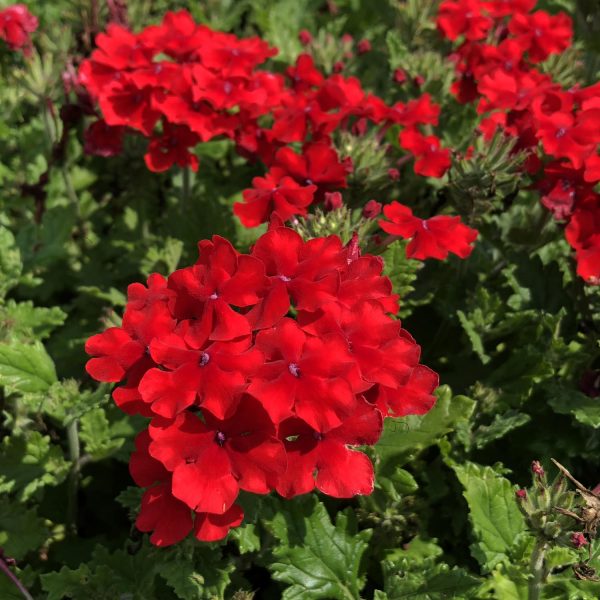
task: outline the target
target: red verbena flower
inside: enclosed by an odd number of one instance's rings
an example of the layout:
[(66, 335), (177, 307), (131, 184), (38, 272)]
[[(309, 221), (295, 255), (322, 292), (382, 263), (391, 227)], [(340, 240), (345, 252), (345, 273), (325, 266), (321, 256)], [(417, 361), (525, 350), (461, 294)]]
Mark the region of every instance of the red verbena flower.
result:
[(112, 392), (117, 405), (128, 413), (151, 418), (150, 426), (137, 436), (129, 468), (135, 483), (145, 489), (136, 526), (151, 533), (150, 542), (161, 547), (176, 543), (192, 532), (200, 541), (220, 540), (244, 518), (236, 503), (240, 490), (260, 495), (275, 491), (287, 497), (317, 489), (336, 498), (370, 493), (373, 488), (373, 467), (368, 457), (353, 447), (374, 444), (380, 436), (385, 415), (423, 414), (433, 406), (437, 375), (419, 363), (420, 347), (390, 314), (399, 310), (380, 257), (361, 255), (356, 235), (345, 247), (337, 236), (305, 240), (275, 218), (248, 254), (239, 254), (228, 241), (217, 236), (198, 243), (199, 257), (195, 265), (177, 270), (166, 278), (154, 273), (145, 284), (131, 284), (122, 324), (88, 339), (88, 373), (97, 380), (123, 383)]
[(410, 208), (395, 201), (384, 207), (384, 214), (389, 221), (379, 220), (380, 227), (389, 234), (411, 240), (406, 249), (407, 257), (422, 260), (428, 258), (445, 259), (450, 252), (462, 258), (467, 258), (473, 250), (472, 244), (478, 236), (477, 231), (463, 224), (458, 216), (453, 217), (444, 215), (435, 216), (424, 220), (414, 216)]

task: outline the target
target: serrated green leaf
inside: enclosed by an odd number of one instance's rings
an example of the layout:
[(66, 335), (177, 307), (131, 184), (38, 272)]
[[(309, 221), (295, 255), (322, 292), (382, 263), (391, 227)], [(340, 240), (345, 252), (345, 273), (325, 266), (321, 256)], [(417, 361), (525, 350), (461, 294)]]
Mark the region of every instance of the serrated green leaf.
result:
[(233, 563), (224, 560), (219, 548), (209, 545), (198, 546), (197, 544), (185, 543), (175, 548), (167, 555), (160, 556), (160, 561), (156, 568), (158, 573), (182, 600), (215, 600), (224, 598), (226, 589), (230, 581), (230, 575), (235, 567)]
[(437, 565), (429, 568), (409, 571), (392, 562), (384, 561), (383, 566), (385, 585), (384, 589), (389, 600), (400, 600), (406, 598), (417, 600), (445, 600), (449, 598), (470, 598), (482, 581), (471, 575), (463, 569), (450, 567), (444, 564)]
[(13, 234), (4, 226), (0, 226), (0, 299), (4, 298), (7, 292), (18, 284), (21, 274), (22, 268), (21, 255), (14, 238)]
[(469, 507), (469, 516), (476, 540), (472, 548), (473, 554), (485, 570), (490, 570), (499, 562), (508, 559), (511, 547), (519, 534), (525, 531), (525, 523), (515, 501), (514, 486), (490, 467), (468, 462), (462, 465), (451, 464), (464, 489), (463, 494)]
[(125, 442), (125, 436), (121, 435), (109, 421), (103, 408), (99, 407), (89, 411), (82, 416), (80, 420), (80, 431), (79, 436), (85, 447), (85, 451), (89, 454), (96, 460), (102, 459), (115, 453), (122, 447)]
[(20, 560), (29, 552), (38, 549), (48, 538), (48, 531), (44, 520), (39, 517), (34, 509), (28, 509), (22, 504), (9, 501), (8, 496), (0, 496), (0, 546), (7, 556)]
[(232, 530), (230, 534), (231, 539), (235, 540), (237, 543), (241, 554), (243, 554), (260, 550), (260, 538), (257, 532), (256, 526), (252, 523), (248, 523)]
[(587, 425), (596, 429), (600, 427), (600, 404), (597, 398), (593, 398), (586, 395), (579, 391), (554, 382), (548, 382), (544, 387), (550, 405), (558, 414), (570, 414), (580, 423)]
[(394, 469), (399, 465), (403, 464), (411, 455), (435, 443), (454, 428), (457, 423), (468, 420), (474, 409), (475, 405), (474, 401), (464, 396), (452, 396), (449, 386), (440, 386), (436, 392), (437, 398), (436, 404), (430, 412), (423, 416), (410, 416), (394, 419), (386, 419), (384, 426), (384, 432), (376, 446), (377, 453), (381, 460), (381, 471), (386, 473), (390, 467)]
[(90, 568), (85, 563), (80, 565), (77, 569), (72, 570), (65, 566), (57, 572), (46, 573), (41, 575), (41, 580), (44, 591), (48, 593), (46, 600), (63, 600), (67, 598), (77, 599), (87, 592), (89, 598), (93, 598), (89, 585), (91, 574)]
[(502, 414), (496, 414), (491, 424), (479, 426), (472, 434), (472, 442), (475, 447), (480, 449), (492, 442), (503, 437), (509, 432), (526, 424), (531, 420), (530, 416), (524, 413), (512, 410)]
[(364, 574), (360, 572), (360, 563), (371, 535), (371, 530), (357, 532), (351, 511), (339, 512), (334, 526), (324, 506), (312, 495), (285, 502), (268, 526), (280, 543), (273, 550), (274, 560), (266, 564), (276, 580), (289, 584), (282, 596), (283, 600), (329, 598), (343, 600), (358, 599), (365, 580)]
[(30, 393), (46, 391), (57, 379), (54, 364), (41, 342), (37, 341), (30, 344), (19, 342), (4, 343), (0, 344), (0, 384), (10, 391), (16, 391)]
[(6, 437), (0, 445), (0, 493), (6, 492), (16, 493), (19, 500), (24, 501), (34, 495), (37, 490), (47, 485), (57, 485), (65, 479), (69, 469), (69, 465), (65, 460), (61, 448), (51, 444), (49, 436), (43, 436), (38, 432), (28, 432), (27, 437), (19, 436)]
[(17, 303), (13, 300), (9, 300), (4, 306), (0, 306), (0, 340), (14, 339), (21, 341), (32, 341), (36, 339), (41, 340), (45, 338), (57, 327), (63, 324), (68, 315), (58, 307), (47, 308), (43, 307), (35, 307), (31, 301)]

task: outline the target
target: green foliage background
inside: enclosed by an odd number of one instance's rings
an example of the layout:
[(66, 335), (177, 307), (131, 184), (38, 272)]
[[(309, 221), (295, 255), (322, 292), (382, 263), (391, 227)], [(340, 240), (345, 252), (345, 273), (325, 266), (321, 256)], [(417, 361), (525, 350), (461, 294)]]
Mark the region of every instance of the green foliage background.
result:
[[(371, 176), (356, 179), (348, 194), (356, 206), (372, 197), (412, 204), (425, 216), (442, 202), (454, 207), (482, 231), (471, 259), (419, 264), (406, 260), (402, 243), (394, 243), (384, 254), (388, 272), (401, 295), (403, 323), (423, 347), (423, 362), (440, 373), (442, 384), (436, 407), (429, 415), (389, 421), (373, 456), (378, 475), (374, 495), (345, 502), (312, 495), (287, 502), (273, 497), (243, 499), (247, 522), (220, 545), (187, 541), (171, 549), (155, 549), (131, 526), (141, 496), (128, 477), (127, 463), (140, 422), (121, 413), (111, 404), (108, 386), (98, 386), (84, 374), (86, 337), (120, 321), (127, 285), (154, 272), (166, 274), (195, 260), (197, 240), (219, 233), (245, 249), (259, 233), (243, 229), (232, 217), (231, 206), (261, 167), (242, 161), (226, 140), (198, 146), (201, 168), (189, 183), (177, 169), (163, 175), (150, 174), (142, 162), (143, 143), (130, 139), (123, 156), (105, 159), (83, 155), (81, 123), (67, 134), (62, 150), (59, 110), (70, 102), (60, 83), (61, 72), (74, 54), (90, 52), (90, 30), (104, 27), (107, 7), (81, 0), (27, 3), (42, 22), (31, 64), (2, 47), (0, 60), (0, 547), (18, 562), (17, 574), (36, 599), (169, 599), (224, 598), (349, 599), (527, 598), (528, 563), (534, 541), (514, 500), (515, 485), (528, 485), (530, 461), (555, 457), (592, 488), (600, 479), (600, 400), (581, 393), (579, 383), (584, 373), (600, 368), (598, 344), (600, 293), (577, 279), (562, 231), (540, 207), (535, 194), (521, 185), (506, 145), (477, 146), (474, 162), (454, 165), (447, 182), (426, 182), (404, 171), (400, 182), (382, 190)], [(208, 0), (186, 3), (170, 0), (132, 0), (127, 4), (134, 29), (159, 21), (166, 10), (187, 7), (198, 20), (241, 35), (260, 34), (280, 49), (273, 68), (282, 69), (302, 50), (296, 34), (306, 28), (320, 41), (322, 66), (332, 65), (342, 33), (372, 40), (373, 51), (352, 61), (345, 74), (358, 74), (365, 85), (388, 101), (406, 100), (426, 90), (442, 105), (444, 143), (460, 152), (473, 142), (474, 110), (458, 106), (448, 91), (452, 72), (431, 20), (436, 4), (433, 0), (337, 0), (334, 15), (321, 0)], [(572, 13), (577, 26), (577, 61), (557, 61), (546, 66), (564, 82), (591, 83), (598, 80), (600, 14), (593, 1), (553, 0), (539, 6)], [(600, 583), (576, 580), (568, 566), (579, 560), (576, 550), (558, 547), (550, 557), (554, 571), (544, 589), (543, 598), (599, 598)], [(394, 67), (425, 78), (421, 89), (391, 83)], [(0, 599), (21, 597), (9, 579), (0, 573)], [(38, 185), (47, 171), (47, 186)]]

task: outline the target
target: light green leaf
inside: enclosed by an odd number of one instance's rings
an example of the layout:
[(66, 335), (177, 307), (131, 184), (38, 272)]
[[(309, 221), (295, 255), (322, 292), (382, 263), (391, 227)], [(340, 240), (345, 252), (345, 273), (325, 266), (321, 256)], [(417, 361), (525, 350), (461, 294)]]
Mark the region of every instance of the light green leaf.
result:
[(32, 341), (36, 339), (40, 340), (45, 338), (57, 327), (63, 324), (67, 316), (59, 307), (48, 308), (42, 307), (35, 307), (31, 301), (17, 303), (13, 300), (9, 300), (4, 306), (0, 306), (0, 339), (14, 339), (22, 341)]
[(103, 408), (99, 407), (91, 410), (82, 416), (80, 422), (80, 439), (84, 443), (86, 452), (92, 456), (96, 461), (107, 457), (115, 453), (122, 447), (125, 442), (125, 436), (121, 435), (109, 421)]
[(514, 486), (490, 467), (467, 462), (462, 465), (451, 465), (464, 489), (464, 496), (469, 507), (469, 516), (477, 542), (472, 545), (472, 553), (485, 570), (490, 570), (499, 562), (507, 559), (512, 545), (519, 534), (525, 530), (525, 524), (514, 498)]
[(9, 290), (18, 284), (21, 275), (22, 267), (21, 256), (13, 235), (7, 228), (0, 226), (0, 299), (4, 297)]
[(275, 546), (273, 562), (266, 564), (275, 579), (289, 584), (282, 596), (285, 600), (328, 598), (341, 600), (358, 599), (366, 578), (360, 572), (360, 562), (372, 533), (369, 529), (357, 533), (353, 513), (349, 510), (339, 513), (334, 526), (324, 506), (312, 495), (285, 502), (268, 525), (280, 543)]
[(39, 392), (46, 391), (57, 379), (54, 364), (41, 342), (37, 341), (31, 344), (27, 344), (19, 342), (4, 343), (0, 344), (0, 383), (10, 391), (29, 392)]

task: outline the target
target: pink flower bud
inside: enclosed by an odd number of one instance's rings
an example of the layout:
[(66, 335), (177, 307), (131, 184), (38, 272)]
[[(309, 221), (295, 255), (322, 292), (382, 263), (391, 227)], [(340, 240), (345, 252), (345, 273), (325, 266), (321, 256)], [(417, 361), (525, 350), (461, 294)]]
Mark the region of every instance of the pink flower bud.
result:
[(545, 472), (540, 462), (536, 460), (532, 462), (531, 467), (532, 472), (536, 475), (540, 477), (544, 476)]
[(576, 532), (571, 535), (570, 540), (571, 544), (577, 549), (587, 545), (588, 541), (585, 536), (582, 532)]
[(335, 73), (339, 73), (343, 70), (344, 66), (343, 62), (339, 61), (338, 61), (334, 63), (333, 68), (333, 72)]
[(343, 203), (343, 199), (341, 193), (337, 191), (333, 192), (325, 192), (324, 205), (326, 210), (331, 211), (342, 207)]
[(358, 55), (368, 53), (371, 49), (371, 44), (369, 40), (367, 39), (363, 39), (358, 42), (357, 47)]
[(362, 214), (364, 218), (370, 219), (374, 219), (381, 213), (382, 209), (382, 204), (373, 199), (368, 201), (366, 205), (364, 206)]
[(307, 46), (312, 40), (312, 34), (307, 30), (301, 30), (298, 35), (298, 38), (300, 42), (303, 46)]
[(396, 83), (400, 84), (404, 83), (407, 79), (407, 75), (405, 71), (403, 69), (399, 68), (394, 71), (393, 78)]
[(400, 178), (400, 174), (397, 168), (391, 168), (389, 169), (388, 170), (388, 175), (392, 181), (396, 181)]
[(517, 499), (524, 499), (527, 497), (527, 493), (525, 489), (517, 489), (515, 493)]

